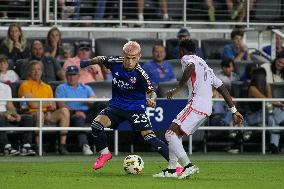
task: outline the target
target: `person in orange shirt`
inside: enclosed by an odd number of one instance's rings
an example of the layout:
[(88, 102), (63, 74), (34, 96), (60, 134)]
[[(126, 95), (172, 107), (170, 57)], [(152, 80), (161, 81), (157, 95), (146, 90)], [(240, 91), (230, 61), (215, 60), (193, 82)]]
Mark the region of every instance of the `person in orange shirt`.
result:
[[(43, 64), (40, 61), (34, 60), (29, 62), (27, 69), (28, 73), (28, 79), (21, 84), (18, 93), (19, 97), (36, 98), (53, 98), (53, 92), (51, 86), (45, 83), (41, 80), (43, 68)], [(56, 102), (42, 102), (43, 112), (43, 126), (45, 122), (57, 124), (61, 127), (69, 127), (69, 123), (70, 117), (69, 110), (66, 108), (62, 108), (56, 109)], [(39, 127), (38, 122), (39, 115), (38, 112), (39, 102), (27, 102), (30, 114), (33, 115), (35, 122), (35, 126)], [(69, 154), (66, 148), (67, 131), (61, 131), (60, 140), (59, 152), (63, 155)], [(38, 137), (37, 135), (36, 140), (38, 144)]]
[(66, 67), (75, 65), (76, 66), (80, 69), (79, 78), (79, 83), (84, 83), (82, 84), (98, 81), (103, 81), (104, 79), (102, 71), (100, 66), (98, 65), (91, 65), (83, 68), (83, 66), (81, 66), (82, 61), (89, 61), (91, 58), (91, 47), (89, 43), (85, 41), (78, 43), (77, 54), (75, 57), (67, 59), (64, 64), (63, 67), (66, 71)]

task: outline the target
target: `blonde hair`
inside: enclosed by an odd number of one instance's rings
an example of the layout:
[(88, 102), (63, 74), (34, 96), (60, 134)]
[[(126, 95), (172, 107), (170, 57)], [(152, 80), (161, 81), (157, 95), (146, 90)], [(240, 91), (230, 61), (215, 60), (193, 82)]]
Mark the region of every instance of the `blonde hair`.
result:
[(141, 48), (139, 44), (135, 41), (131, 41), (127, 42), (126, 44), (124, 44), (123, 48), (123, 52), (127, 54), (134, 55), (136, 55), (140, 53), (141, 52)]

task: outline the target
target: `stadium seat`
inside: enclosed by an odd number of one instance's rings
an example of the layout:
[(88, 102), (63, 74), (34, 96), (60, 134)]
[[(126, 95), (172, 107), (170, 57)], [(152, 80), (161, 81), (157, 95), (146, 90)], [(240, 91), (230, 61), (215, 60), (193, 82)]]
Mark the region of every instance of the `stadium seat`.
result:
[[(177, 46), (178, 44), (178, 39), (176, 38), (169, 38), (171, 39), (167, 39), (166, 42), (166, 54), (167, 54), (166, 58), (169, 59), (173, 59), (177, 57), (174, 57), (173, 58), (172, 53)], [(192, 39), (196, 46), (196, 47), (200, 46), (198, 44), (198, 40), (194, 39)]]
[(179, 59), (170, 59), (172, 60), (168, 60), (171, 64), (172, 65), (175, 77), (178, 81), (181, 79), (183, 73), (182, 68), (182, 66)]
[(248, 64), (254, 64), (256, 68), (257, 66), (257, 64), (251, 61), (242, 61), (238, 62), (235, 62), (235, 72), (241, 76), (241, 75), (245, 73), (246, 68)]
[(12, 59), (8, 59), (8, 66), (9, 64), (8, 69), (10, 70), (14, 70), (15, 68), (15, 63)]
[(127, 41), (127, 39), (123, 38), (97, 38), (99, 39), (95, 39), (95, 55), (98, 56), (121, 56), (122, 54), (122, 50), (123, 46)]
[(147, 38), (134, 38), (130, 40), (135, 41), (139, 43), (141, 47), (141, 51), (142, 57), (140, 58), (145, 59), (152, 59), (152, 49), (154, 45), (163, 45), (163, 41), (161, 39)]
[(15, 72), (19, 75), (20, 79), (24, 80), (26, 76), (26, 72), (28, 63), (28, 59), (18, 59), (15, 64), (14, 68)]
[(24, 80), (19, 80), (19, 81), (11, 83), (10, 83), (9, 87), (10, 86), (12, 94), (12, 98), (18, 98), (18, 90), (20, 86), (23, 81)]
[(96, 96), (100, 98), (111, 98), (112, 96), (112, 82), (110, 81), (97, 81), (99, 82), (95, 82), (87, 83), (87, 85), (91, 87), (93, 90)]
[(272, 90), (272, 94), (273, 98), (284, 98), (284, 82), (279, 82), (275, 83), (272, 83), (271, 86)]
[(59, 86), (61, 84), (65, 83), (65, 81), (52, 81), (47, 83), (52, 87), (53, 93), (54, 95), (55, 93), (55, 91), (58, 85)]
[(231, 43), (231, 40), (220, 38), (214, 38), (210, 39), (205, 39), (201, 40), (201, 48), (203, 52), (205, 60), (206, 59), (221, 59), (223, 52), (223, 50), (224, 46)]
[[(164, 82), (160, 83), (158, 87), (157, 92), (158, 97), (162, 98), (166, 98), (166, 93), (170, 90), (177, 86), (178, 82), (179, 81), (171, 81), (169, 82)], [(175, 97), (176, 98), (180, 98), (187, 99), (189, 94), (188, 91), (188, 89), (186, 85)]]
[(210, 59), (206, 60), (207, 65), (212, 69), (215, 74), (216, 74), (222, 69), (221, 66), (221, 60), (215, 59)]
[(232, 81), (231, 83), (231, 87), (230, 92), (231, 90), (231, 95), (236, 98), (247, 98), (248, 96), (248, 83), (243, 81)]
[[(18, 98), (18, 91), (20, 86), (23, 81), (24, 80), (19, 80), (19, 81), (11, 83), (9, 85), (11, 89), (12, 94), (12, 98)], [(15, 102), (17, 101), (13, 102), (14, 105), (17, 109), (18, 111), (20, 108), (20, 102)]]

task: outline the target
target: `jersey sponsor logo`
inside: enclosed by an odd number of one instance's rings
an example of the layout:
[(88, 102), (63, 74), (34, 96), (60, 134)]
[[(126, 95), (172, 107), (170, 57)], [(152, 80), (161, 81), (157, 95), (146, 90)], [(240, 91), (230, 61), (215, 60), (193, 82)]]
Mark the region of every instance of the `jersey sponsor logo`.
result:
[(133, 90), (134, 88), (134, 86), (127, 82), (120, 80), (116, 78), (112, 78), (114, 79), (112, 80), (114, 85), (119, 86), (117, 87), (129, 90)]

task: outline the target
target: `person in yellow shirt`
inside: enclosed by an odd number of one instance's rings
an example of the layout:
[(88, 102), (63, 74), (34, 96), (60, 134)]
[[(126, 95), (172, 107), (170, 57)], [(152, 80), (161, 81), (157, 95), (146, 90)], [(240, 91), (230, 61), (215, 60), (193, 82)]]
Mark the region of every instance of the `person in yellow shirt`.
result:
[[(18, 93), (19, 97), (34, 98), (53, 98), (53, 92), (51, 86), (45, 83), (41, 80), (43, 68), (42, 62), (35, 60), (29, 62), (27, 69), (28, 73), (28, 79), (21, 84)], [(57, 124), (61, 127), (69, 127), (69, 123), (70, 117), (69, 110), (66, 108), (62, 108), (56, 109), (56, 102), (42, 102), (43, 112), (43, 126), (46, 122), (48, 123)], [(39, 102), (27, 102), (30, 114), (32, 114), (35, 120), (35, 126), (39, 126), (38, 116), (39, 116), (38, 112)], [(67, 131), (61, 131), (60, 138), (60, 142), (59, 151), (63, 156), (68, 154), (66, 147)], [(36, 140), (38, 144), (38, 137), (37, 135)]]

